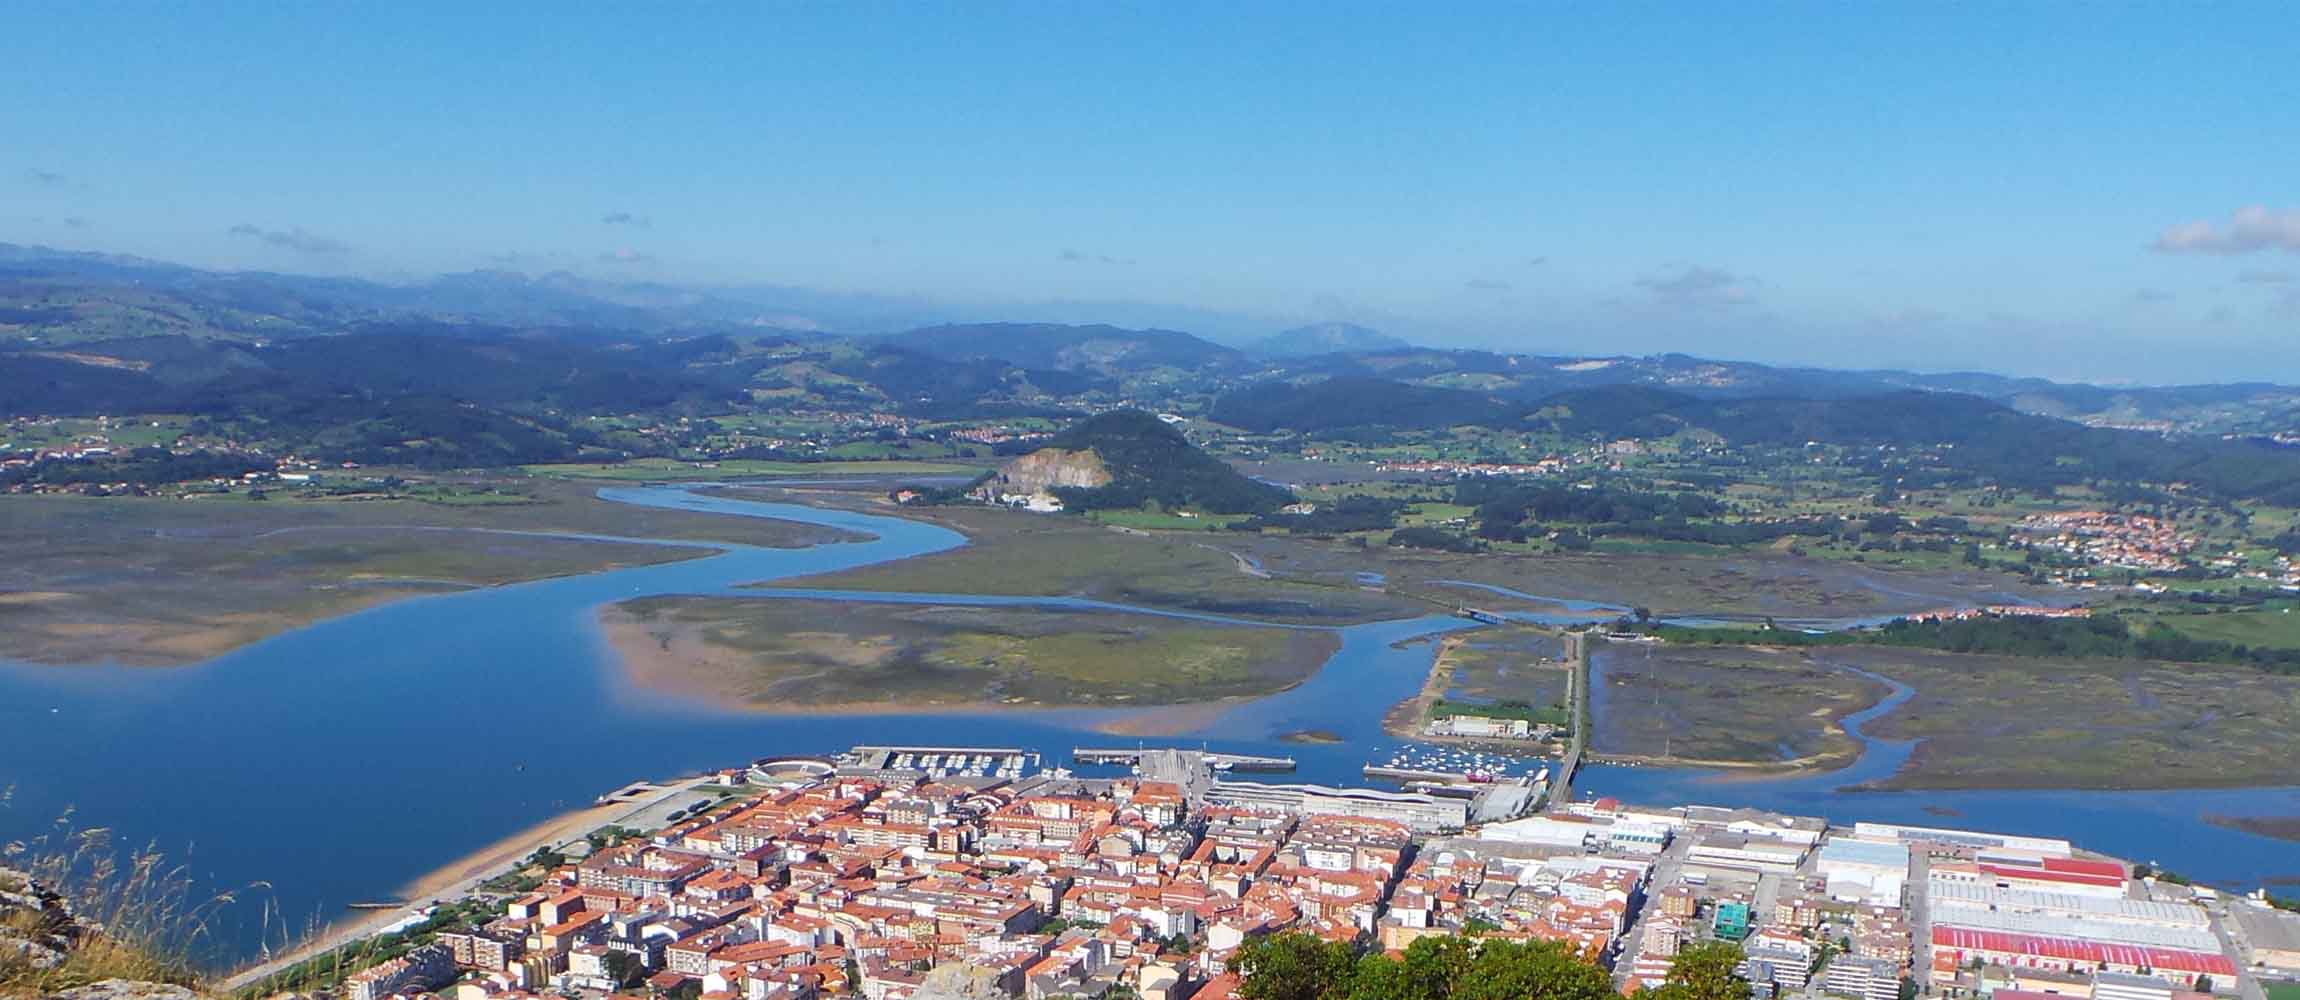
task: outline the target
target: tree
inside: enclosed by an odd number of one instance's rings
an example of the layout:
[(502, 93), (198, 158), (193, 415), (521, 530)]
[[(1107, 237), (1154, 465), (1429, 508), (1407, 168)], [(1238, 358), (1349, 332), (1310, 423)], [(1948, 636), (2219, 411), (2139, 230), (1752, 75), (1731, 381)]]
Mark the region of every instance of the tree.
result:
[(1423, 937), (1411, 943), (1405, 951), (1403, 965), (1406, 983), (1399, 996), (1419, 1000), (1444, 1000), (1467, 975), (1475, 961), (1480, 946), (1474, 940), (1462, 937)]
[(1613, 994), (1609, 973), (1574, 949), (1559, 942), (1542, 941), (1520, 942), (1492, 939), (1481, 942), (1474, 962), (1454, 984), (1448, 1000), (1522, 1000), (1531, 996), (1546, 1000), (1608, 1000)]
[(1356, 962), (1350, 977), (1347, 1000), (1438, 1000), (1443, 995), (1435, 995), (1422, 991), (1410, 979), (1405, 963), (1379, 954), (1364, 956)]
[(1245, 1000), (1327, 1000), (1344, 996), (1355, 963), (1352, 951), (1345, 943), (1329, 942), (1307, 934), (1289, 932), (1252, 939), (1240, 947), (1233, 964), (1243, 977), (1237, 994)]
[(1399, 959), (1377, 953), (1353, 959), (1350, 947), (1291, 932), (1249, 941), (1232, 964), (1245, 977), (1238, 994), (1248, 1000), (1527, 1000), (1613, 1000), (1610, 974), (1586, 955), (1562, 943), (1451, 936), (1418, 938)]
[(1750, 983), (1736, 971), (1743, 959), (1742, 951), (1738, 946), (1722, 942), (1708, 942), (1684, 948), (1672, 959), (1670, 968), (1661, 987), (1647, 992), (1656, 1000), (1749, 1000), (1752, 994)]
[(602, 961), (604, 968), (619, 990), (627, 990), (637, 987), (647, 978), (648, 972), (643, 963), (632, 953), (619, 951), (609, 951)]

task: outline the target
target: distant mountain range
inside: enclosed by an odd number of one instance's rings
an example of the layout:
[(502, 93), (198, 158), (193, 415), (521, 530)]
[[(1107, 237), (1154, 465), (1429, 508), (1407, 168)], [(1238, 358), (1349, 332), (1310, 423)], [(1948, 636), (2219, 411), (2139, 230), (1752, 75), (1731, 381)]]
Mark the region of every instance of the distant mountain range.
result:
[(1273, 358), (1289, 358), (1320, 355), (1342, 355), (1410, 350), (1414, 346), (1406, 340), (1359, 325), (1337, 322), (1330, 322), (1293, 328), (1249, 343), (1243, 348), (1248, 354)]
[[(1671, 354), (1642, 357), (1567, 357), (1417, 347), (1398, 337), (1343, 322), (1300, 327), (1227, 346), (1189, 332), (1093, 324), (920, 322), (935, 307), (921, 301), (763, 286), (705, 289), (497, 271), (456, 274), (405, 284), (257, 272), (217, 273), (142, 258), (0, 244), (0, 403), (8, 412), (107, 411), (141, 400), (211, 401), (216, 390), (243, 393), (248, 382), (324, 379), (360, 394), (427, 392), (488, 405), (516, 406), (547, 398), (613, 408), (612, 392), (629, 390), (631, 404), (741, 397), (754, 405), (878, 406), (925, 417), (1075, 411), (1134, 401), (1180, 406), (1227, 400), (1216, 413), (1327, 412), (1323, 418), (1284, 417), (1287, 426), (1326, 425), (1379, 412), (1416, 424), (1463, 412), (1478, 420), (1565, 392), (1611, 386), (1641, 386), (1697, 399), (1850, 399), (1911, 390), (1969, 394), (2029, 413), (2106, 426), (2204, 433), (2260, 434), (2300, 430), (2300, 389), (2260, 383), (2166, 387), (2099, 387), (1977, 373), (1937, 374), (1782, 367)], [(1370, 380), (1389, 385), (1369, 400), (1352, 394)], [(550, 378), (510, 371), (526, 364), (550, 368)]]
[(931, 326), (878, 338), (874, 342), (949, 360), (999, 360), (1027, 368), (1112, 374), (1163, 367), (1188, 369), (1239, 365), (1244, 359), (1240, 352), (1182, 332), (1167, 330), (1128, 330), (1105, 325), (1073, 326), (1056, 324), (992, 323)]

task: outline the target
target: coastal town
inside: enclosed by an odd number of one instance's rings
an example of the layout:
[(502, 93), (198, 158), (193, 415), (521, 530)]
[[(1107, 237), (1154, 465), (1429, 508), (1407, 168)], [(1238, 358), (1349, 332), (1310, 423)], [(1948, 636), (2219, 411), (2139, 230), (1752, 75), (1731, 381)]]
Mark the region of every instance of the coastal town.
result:
[(1712, 942), (1740, 949), (1739, 973), (1758, 997), (2190, 1000), (2263, 997), (2261, 982), (2300, 975), (2300, 917), (2049, 837), (1824, 819), (1709, 806), (1628, 804), (1608, 797), (1546, 803), (1549, 772), (1454, 795), (1245, 781), (1235, 769), (1284, 763), (1183, 750), (1080, 753), (1077, 768), (1037, 768), (1035, 754), (1013, 748), (861, 747), (838, 756), (774, 758), (705, 776), (657, 828), (545, 845), (511, 878), (494, 879), (469, 900), (436, 900), (403, 922), (390, 958), (342, 979), (345, 1000), (656, 996), (718, 1000), (1137, 997), (1147, 1000), (1223, 1000), (1240, 994), (1239, 950), (1263, 935), (1296, 934), (1396, 953), (1429, 936), (1557, 942), (1609, 968), (1623, 995), (1660, 982), (1679, 951)]
[(48, 3), (3, 8), (0, 181), (0, 1000), (2300, 1000), (2300, 199), (2294, 4), (1084, 4)]

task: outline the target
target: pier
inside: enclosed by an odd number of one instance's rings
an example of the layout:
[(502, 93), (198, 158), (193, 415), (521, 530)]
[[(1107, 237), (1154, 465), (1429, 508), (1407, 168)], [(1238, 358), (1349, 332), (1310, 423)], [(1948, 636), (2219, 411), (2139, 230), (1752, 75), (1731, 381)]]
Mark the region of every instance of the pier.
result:
[[(1200, 755), (1208, 766), (1218, 771), (1235, 771), (1281, 773), (1294, 771), (1297, 766), (1296, 758), (1205, 752)], [(1074, 748), (1071, 753), (1073, 760), (1085, 764), (1138, 765), (1146, 754), (1158, 752), (1157, 748)]]
[(1466, 772), (1452, 772), (1366, 764), (1361, 771), (1364, 777), (1402, 783), (1415, 782), (1454, 783), (1466, 784), (1472, 780)]
[(1006, 747), (858, 745), (840, 757), (841, 764), (868, 769), (916, 770), (931, 773), (973, 773), (1014, 775), (1039, 763), (1039, 754), (1025, 749)]

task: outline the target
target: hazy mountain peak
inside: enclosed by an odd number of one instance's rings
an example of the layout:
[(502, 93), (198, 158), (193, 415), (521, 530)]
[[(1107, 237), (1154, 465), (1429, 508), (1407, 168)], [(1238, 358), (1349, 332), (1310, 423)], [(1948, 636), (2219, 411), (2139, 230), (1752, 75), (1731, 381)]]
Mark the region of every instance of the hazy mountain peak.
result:
[(1322, 354), (1363, 353), (1408, 349), (1414, 345), (1404, 340), (1361, 325), (1343, 322), (1326, 322), (1293, 328), (1253, 341), (1244, 347), (1251, 354), (1275, 357), (1290, 357)]

